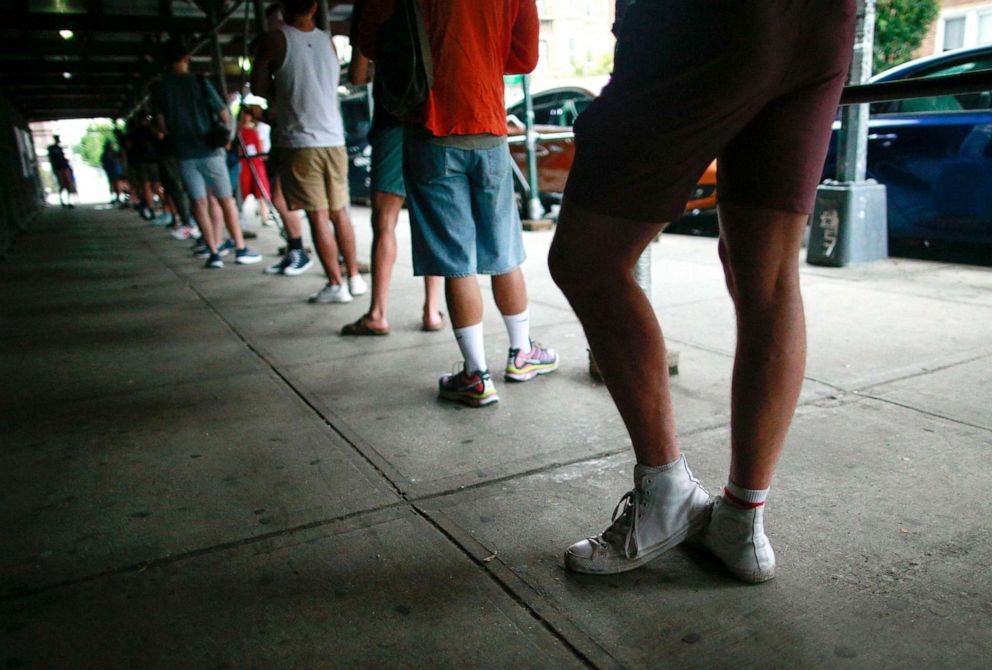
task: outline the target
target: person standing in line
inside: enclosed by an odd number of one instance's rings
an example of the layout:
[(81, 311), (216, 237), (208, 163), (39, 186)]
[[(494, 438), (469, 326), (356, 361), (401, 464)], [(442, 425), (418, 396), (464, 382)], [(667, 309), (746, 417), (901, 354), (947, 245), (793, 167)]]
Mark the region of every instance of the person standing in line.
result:
[[(356, 321), (343, 327), (342, 335), (387, 335), (390, 327), (387, 315), (389, 287), (397, 251), (396, 234), (395, 230), (406, 195), (402, 166), (403, 130), (402, 122), (379, 105), (375, 105), (369, 138), (371, 145), (371, 194), (373, 235), (371, 268), (372, 276), (372, 298), (369, 311)], [(422, 318), (422, 330), (437, 331), (443, 327), (443, 319), (439, 309), (439, 304), (442, 281), (440, 277), (426, 276), (424, 280), (425, 295)], [(352, 58), (349, 68), (349, 79), (353, 85), (366, 85), (370, 80), (369, 59), (362, 55), (357, 45), (353, 43)], [(357, 2), (353, 18), (361, 14)], [(376, 88), (373, 84), (373, 102)]]
[(120, 154), (114, 146), (113, 141), (107, 140), (104, 145), (101, 155), (100, 162), (107, 176), (109, 185), (111, 192), (111, 199), (110, 204), (117, 204), (123, 201), (123, 166)]
[[(491, 275), (493, 294), (508, 332), (510, 344), (504, 379), (524, 382), (554, 371), (560, 363), (556, 351), (539, 346), (531, 339), (527, 289), (521, 265), (525, 258), (521, 223), (515, 200), (508, 145), (503, 75), (530, 73), (537, 64), (539, 24), (535, 0), (476, 0), (470, 3), (444, 0), (423, 0), (421, 4), (433, 63), (433, 83), (428, 100), (416, 121), (408, 124), (404, 133), (404, 167), (412, 231), (414, 271), (417, 276), (437, 275), (445, 277), (446, 298), (456, 340), (464, 358), (463, 369), (438, 379), (439, 397), (478, 408), (499, 401), (485, 358), (483, 330), (483, 305), (478, 274)], [(361, 52), (374, 61), (379, 29), (395, 12), (395, 0), (369, 0), (364, 8), (358, 41)]]
[(241, 156), (240, 183), (240, 188), (243, 200), (252, 195), (255, 199), (261, 221), (266, 221), (268, 214), (266, 201), (270, 199), (270, 187), (263, 160), (259, 155), (265, 152), (260, 135), (254, 125), (254, 116), (250, 109), (244, 108), (239, 115), (238, 137), (241, 141), (239, 146), (245, 153)]
[(72, 196), (76, 194), (75, 181), (71, 166), (64, 152), (59, 135), (53, 135), (53, 144), (47, 148), (49, 162), (56, 180), (60, 204), (64, 208), (73, 208)]
[(217, 198), (231, 240), (223, 248), (234, 247), (237, 264), (255, 264), (263, 258), (245, 245), (233, 196), (223, 148), (214, 148), (205, 140), (215, 116), (229, 125), (230, 116), (225, 104), (210, 82), (189, 73), (190, 59), (188, 50), (180, 39), (171, 39), (164, 47), (164, 54), (168, 69), (153, 97), (160, 135), (170, 141), (179, 163), (181, 175), (193, 208), (193, 215), (198, 224), (207, 251), (206, 268), (223, 268), (219, 237), (211, 222), (208, 199), (208, 193)]
[[(636, 458), (633, 489), (623, 496), (612, 523), (601, 533), (575, 543), (564, 552), (565, 567), (579, 573), (614, 574), (639, 567), (689, 538), (696, 537), (739, 579), (752, 584), (774, 577), (776, 557), (764, 530), (764, 505), (803, 382), (806, 345), (798, 266), (800, 247), (820, 176), (839, 99), (851, 59), (856, 11), (855, 0), (741, 0), (713, 3), (688, 0), (632, 3), (622, 20), (612, 81), (575, 123), (576, 152), (549, 261), (550, 270), (581, 321), (598, 366), (629, 432)], [(669, 221), (679, 216), (697, 179), (714, 157), (718, 160), (720, 255), (737, 318), (737, 346), (731, 390), (731, 469), (722, 496), (711, 498), (692, 474), (679, 445), (670, 392), (664, 339), (650, 302), (633, 278), (634, 263)]]
[[(281, 4), (287, 24), (260, 37), (251, 76), (252, 93), (268, 99), (276, 114), (273, 139), (279, 158), (279, 177), (288, 208), (306, 210), (315, 247), (328, 279), (326, 286), (309, 298), (312, 303), (347, 303), (368, 289), (358, 270), (354, 232), (348, 213), (349, 196), (347, 178), (348, 161), (337, 89), (340, 75), (340, 65), (330, 36), (316, 26), (314, 19), (317, 9), (316, 0), (286, 0)], [(301, 230), (292, 231), (287, 224), (289, 250), (283, 260), (284, 272), (303, 251)], [(347, 276), (342, 273), (338, 257), (339, 247), (344, 259)]]

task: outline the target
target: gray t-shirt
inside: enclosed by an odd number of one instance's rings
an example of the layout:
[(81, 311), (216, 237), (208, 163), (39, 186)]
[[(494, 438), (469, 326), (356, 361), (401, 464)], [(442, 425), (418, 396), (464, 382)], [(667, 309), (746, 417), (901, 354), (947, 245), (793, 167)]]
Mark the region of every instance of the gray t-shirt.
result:
[(222, 150), (208, 146), (205, 137), (217, 113), (226, 107), (210, 81), (191, 74), (166, 73), (153, 98), (154, 111), (164, 116), (168, 133), (168, 138), (178, 159), (204, 158), (215, 154)]

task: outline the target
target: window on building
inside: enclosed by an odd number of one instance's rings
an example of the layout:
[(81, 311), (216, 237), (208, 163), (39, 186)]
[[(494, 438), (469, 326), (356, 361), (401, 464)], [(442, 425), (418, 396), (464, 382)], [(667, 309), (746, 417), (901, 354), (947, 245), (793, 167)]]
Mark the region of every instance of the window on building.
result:
[(966, 21), (966, 17), (960, 17), (948, 18), (944, 20), (944, 36), (942, 49), (945, 51), (962, 48), (964, 44)]
[(987, 44), (992, 43), (992, 12), (985, 12), (978, 15), (978, 29), (977, 44)]

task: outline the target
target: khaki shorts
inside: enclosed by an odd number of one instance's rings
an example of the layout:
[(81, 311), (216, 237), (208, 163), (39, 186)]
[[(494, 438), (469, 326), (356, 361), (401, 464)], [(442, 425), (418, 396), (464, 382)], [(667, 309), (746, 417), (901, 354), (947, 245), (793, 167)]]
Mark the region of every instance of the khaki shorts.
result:
[(279, 175), (289, 210), (302, 209), (308, 211), (326, 210), (333, 211), (345, 208), (349, 204), (347, 151), (345, 147), (279, 148)]

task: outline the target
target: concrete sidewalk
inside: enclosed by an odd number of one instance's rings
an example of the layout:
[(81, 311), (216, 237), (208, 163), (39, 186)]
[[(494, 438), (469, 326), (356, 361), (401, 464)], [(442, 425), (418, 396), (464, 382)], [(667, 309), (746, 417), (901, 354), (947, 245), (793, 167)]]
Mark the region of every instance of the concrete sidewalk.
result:
[[(2, 668), (703, 667), (871, 668), (988, 667), (992, 652), (992, 519), (985, 509), (992, 480), (992, 270), (899, 259), (845, 270), (802, 266), (811, 345), (806, 385), (768, 508), (768, 530), (779, 559), (778, 578), (760, 587), (741, 586), (704, 552), (680, 547), (638, 571), (610, 578), (579, 577), (563, 571), (560, 553), (569, 543), (603, 529), (617, 500), (629, 487), (632, 459), (625, 432), (604, 388), (589, 378), (582, 330), (545, 270), (549, 232), (525, 233), (534, 337), (562, 353), (562, 370), (532, 383), (511, 386), (496, 378), (502, 401), (493, 408), (470, 410), (436, 400), (436, 378), (460, 358), (449, 332), (419, 332), (422, 283), (411, 276), (408, 231), (402, 223), (388, 338), (341, 338), (336, 332), (367, 309), (367, 295), (346, 306), (308, 306), (304, 298), (323, 284), (317, 269), (297, 278), (264, 276), (261, 265), (205, 271), (186, 248), (130, 213), (84, 208), (47, 211), (0, 265), (0, 661)], [(672, 235), (654, 246), (654, 299), (671, 345), (681, 351), (681, 371), (673, 385), (683, 447), (697, 476), (715, 493), (726, 477), (729, 385), (734, 344), (733, 317), (712, 239)], [(508, 343), (490, 295), (485, 296), (489, 365), (501, 368)], [(253, 244), (272, 262), (281, 240), (269, 228)], [(368, 212), (355, 210), (361, 258), (368, 258)]]

